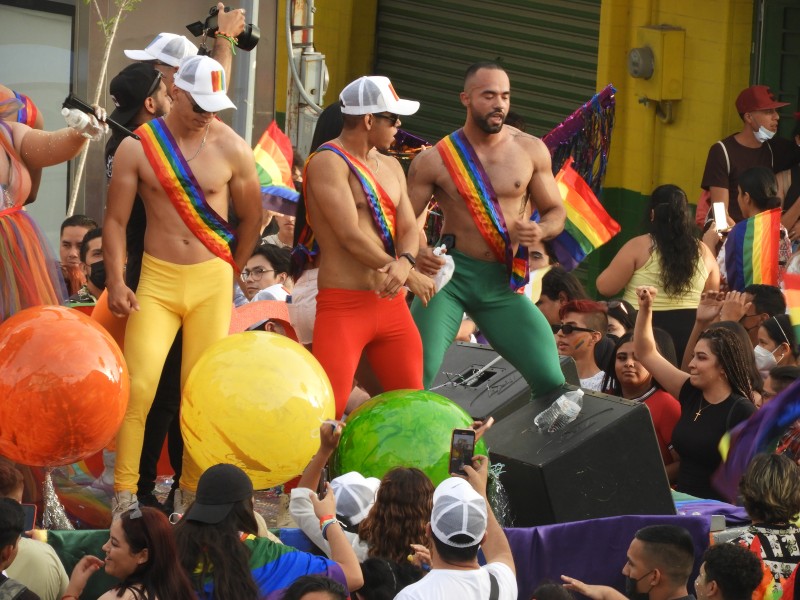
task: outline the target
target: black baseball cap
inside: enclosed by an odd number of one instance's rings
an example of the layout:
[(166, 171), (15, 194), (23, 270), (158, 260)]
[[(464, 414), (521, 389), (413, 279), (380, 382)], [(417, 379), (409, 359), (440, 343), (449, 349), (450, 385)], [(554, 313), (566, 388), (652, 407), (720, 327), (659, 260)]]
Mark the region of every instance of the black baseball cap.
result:
[(253, 486), (249, 477), (240, 468), (230, 464), (218, 464), (207, 469), (199, 479), (195, 500), (183, 518), (193, 521), (210, 524), (217, 524), (225, 518), (236, 503), (251, 497), (253, 493)]
[(152, 95), (158, 88), (162, 74), (152, 63), (133, 63), (125, 68), (110, 81), (110, 94), (116, 108), (109, 117), (119, 123), (127, 126), (131, 120), (141, 108), (145, 99)]

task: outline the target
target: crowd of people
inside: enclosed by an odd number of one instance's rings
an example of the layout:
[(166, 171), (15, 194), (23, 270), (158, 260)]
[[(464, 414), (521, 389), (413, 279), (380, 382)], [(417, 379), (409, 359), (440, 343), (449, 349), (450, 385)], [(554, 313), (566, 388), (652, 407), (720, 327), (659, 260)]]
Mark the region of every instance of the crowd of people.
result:
[[(467, 114), (463, 127), (417, 155), (407, 173), (388, 152), (401, 124), (420, 110), (419, 102), (400, 98), (387, 77), (365, 76), (351, 82), (320, 116), (308, 160), (297, 157), (292, 174), (303, 194), (296, 216), (265, 211), (252, 149), (216, 115), (235, 106), (228, 96), (233, 42), (245, 25), (244, 10), (221, 11), (212, 56), (202, 55), (185, 37), (161, 32), (145, 49), (124, 52), (135, 61), (110, 80), (114, 119), (136, 133), (136, 139), (116, 131), (105, 146), (108, 198), (103, 224), (79, 214), (62, 222), (58, 261), (23, 206), (35, 198), (39, 171), (75, 156), (89, 139), (98, 140), (106, 133), (105, 111), (64, 110), (67, 128), (47, 133), (25, 107), (36, 106), (25, 96), (0, 87), (0, 142), (0, 321), (27, 307), (53, 303), (105, 314), (100, 323), (125, 331), (118, 337), (131, 377), (131, 396), (114, 449), (104, 450), (104, 471), (93, 485), (110, 495), (114, 518), (103, 554), (81, 558), (69, 579), (50, 547), (24, 537), (21, 474), (12, 465), (0, 464), (0, 562), (0, 597), (78, 599), (99, 568), (120, 581), (104, 598), (359, 598), (517, 598), (514, 556), (487, 499), (488, 457), (476, 456), (464, 472), (435, 486), (424, 472), (398, 464), (379, 480), (351, 472), (319, 485), (349, 414), (362, 400), (386, 390), (430, 388), (453, 341), (478, 336), (511, 363), (538, 397), (560, 391), (565, 383), (559, 356), (574, 359), (581, 389), (610, 393), (648, 408), (667, 477), (677, 491), (706, 499), (724, 499), (713, 483), (723, 436), (763, 407), (800, 375), (798, 346), (781, 286), (786, 273), (798, 272), (800, 124), (792, 142), (774, 137), (782, 104), (763, 86), (751, 86), (736, 98), (743, 129), (711, 146), (702, 184), (709, 201), (723, 204), (726, 221), (708, 219), (702, 236), (692, 222), (686, 192), (671, 183), (658, 186), (649, 197), (648, 232), (628, 240), (595, 282), (599, 297), (591, 299), (575, 276), (558, 265), (550, 246), (567, 219), (552, 172), (550, 153), (541, 140), (509, 124), (510, 79), (501, 65), (486, 61), (468, 67), (459, 99)], [(182, 385), (206, 348), (229, 334), (233, 310), (284, 303), (289, 322), (253, 318), (252, 327), (291, 334), (310, 349), (330, 378), (337, 421), (320, 426), (320, 448), (299, 479), (287, 485), (288, 511), (320, 554), (302, 552), (276, 541), (253, 506), (253, 482), (235, 465), (220, 464), (203, 471), (182, 443), (179, 418)], [(694, 587), (699, 599), (746, 600), (755, 590), (793, 587), (800, 553), (800, 420), (777, 439), (775, 453), (755, 456), (739, 490), (753, 526), (733, 543), (708, 549)], [(671, 600), (688, 597), (695, 549), (690, 535), (677, 526), (661, 525), (637, 531), (623, 569), (630, 599)], [(736, 224), (778, 208), (782, 215), (775, 255), (777, 280), (730, 288), (729, 266), (737, 249), (724, 241)], [(624, 597), (619, 591), (564, 575), (564, 585), (544, 584), (533, 595), (543, 600), (578, 592), (596, 600)], [(166, 438), (176, 477), (165, 502), (154, 495), (155, 465)], [(433, 199), (444, 218), (440, 232), (430, 240), (422, 228)], [(475, 423), (479, 438), (489, 424)]]

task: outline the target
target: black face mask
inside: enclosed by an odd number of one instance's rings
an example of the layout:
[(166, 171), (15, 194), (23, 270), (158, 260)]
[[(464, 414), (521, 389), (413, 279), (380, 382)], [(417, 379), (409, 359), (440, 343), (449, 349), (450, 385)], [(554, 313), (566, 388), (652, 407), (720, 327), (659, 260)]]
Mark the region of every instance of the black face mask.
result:
[(90, 272), (89, 279), (94, 286), (101, 290), (105, 289), (106, 285), (106, 274), (103, 261), (101, 260), (90, 265)]
[(625, 595), (630, 600), (649, 600), (649, 592), (639, 592), (636, 588), (639, 581), (650, 575), (653, 571), (652, 570), (637, 579), (626, 577), (625, 586)]

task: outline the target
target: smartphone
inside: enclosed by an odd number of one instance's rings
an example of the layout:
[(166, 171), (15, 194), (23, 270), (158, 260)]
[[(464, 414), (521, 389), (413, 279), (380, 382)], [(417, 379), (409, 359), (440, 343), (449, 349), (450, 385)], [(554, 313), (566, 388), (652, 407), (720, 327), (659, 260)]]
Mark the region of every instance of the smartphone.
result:
[(471, 465), (474, 453), (475, 439), (475, 431), (472, 429), (454, 429), (452, 434), (450, 454), (449, 473), (455, 475), (466, 477), (466, 473), (463, 469), (464, 465)]
[(727, 216), (726, 215), (725, 206), (723, 202), (713, 202), (713, 211), (716, 230), (719, 232), (726, 231), (728, 228)]
[(32, 504), (21, 504), (25, 515), (24, 530), (26, 532), (33, 530), (35, 526), (37, 510), (36, 505)]
[(329, 474), (328, 467), (326, 466), (322, 469), (317, 489), (318, 498), (323, 499), (327, 493), (326, 485), (329, 481)]

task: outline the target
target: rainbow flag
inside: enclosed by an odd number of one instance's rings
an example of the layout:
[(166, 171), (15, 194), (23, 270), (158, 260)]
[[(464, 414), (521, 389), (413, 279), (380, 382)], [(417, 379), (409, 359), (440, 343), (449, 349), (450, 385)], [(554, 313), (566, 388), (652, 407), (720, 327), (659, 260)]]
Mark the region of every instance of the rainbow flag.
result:
[(290, 140), (273, 121), (264, 132), (254, 150), (254, 155), (262, 193), (262, 208), (286, 215), (296, 215), (299, 194), (295, 189), (291, 171), (292, 170), (293, 152)]
[(564, 229), (551, 243), (560, 264), (566, 271), (571, 271), (590, 253), (607, 242), (621, 230), (620, 226), (607, 212), (588, 185), (572, 166), (573, 159), (570, 157), (555, 177), (567, 214), (567, 218)]
[(784, 286), (784, 294), (786, 301), (788, 313), (795, 332), (795, 339), (800, 339), (800, 275), (794, 274), (786, 273), (783, 280)]
[(755, 284), (778, 285), (778, 252), (781, 209), (771, 209), (739, 222), (730, 230), (725, 243), (725, 267), (727, 284), (730, 290), (741, 292), (748, 285)]

